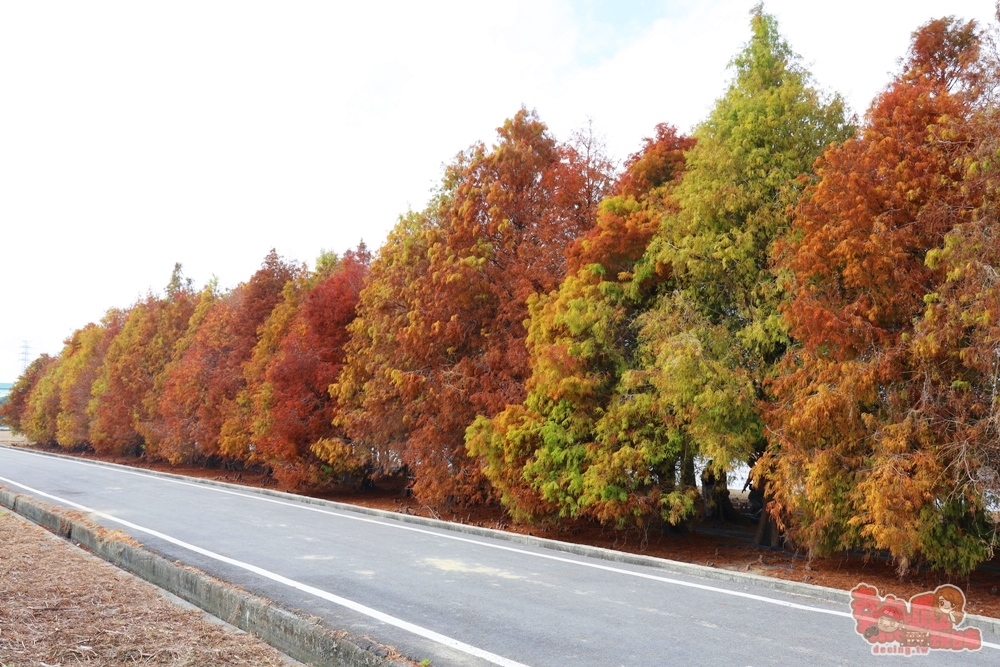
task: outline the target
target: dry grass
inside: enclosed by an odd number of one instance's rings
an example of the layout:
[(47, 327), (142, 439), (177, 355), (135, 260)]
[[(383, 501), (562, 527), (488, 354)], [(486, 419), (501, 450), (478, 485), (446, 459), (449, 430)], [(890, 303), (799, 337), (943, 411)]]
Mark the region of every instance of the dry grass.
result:
[(200, 612), (182, 609), (160, 595), (158, 589), (78, 549), (12, 513), (0, 510), (0, 663), (5, 667), (42, 667), (54, 665), (262, 665), (288, 665), (287, 659), (256, 637), (207, 620)]

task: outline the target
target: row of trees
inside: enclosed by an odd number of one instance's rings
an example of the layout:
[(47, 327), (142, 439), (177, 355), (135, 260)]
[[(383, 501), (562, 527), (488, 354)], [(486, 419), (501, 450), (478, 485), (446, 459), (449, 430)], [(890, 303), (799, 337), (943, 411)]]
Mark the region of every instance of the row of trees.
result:
[(1000, 351), (1000, 242), (996, 203), (1000, 126), (994, 96), (1000, 71), (985, 33), (973, 23), (941, 18), (918, 29), (899, 73), (876, 99), (858, 127), (847, 118), (841, 98), (820, 92), (778, 32), (775, 20), (757, 7), (749, 43), (732, 61), (733, 80), (706, 120), (688, 137), (663, 124), (618, 173), (590, 134), (559, 143), (534, 114), (523, 109), (500, 128), (494, 146), (476, 145), (456, 157), (426, 209), (403, 216), (373, 260), (363, 246), (340, 257), (325, 253), (311, 271), (270, 254), (251, 280), (223, 294), (211, 283), (197, 293), (177, 268), (166, 291), (75, 332), (58, 358), (39, 357), (20, 378), (3, 410), (6, 421), (38, 442), (181, 462), (264, 464), (290, 489), (363, 482), (382, 475), (406, 474), (421, 501), (441, 506), (499, 501), (521, 522), (583, 517), (622, 527), (686, 521), (696, 512), (695, 461), (708, 462), (718, 475), (751, 461), (755, 486), (768, 500), (768, 514), (789, 541), (819, 555), (849, 548), (889, 551), (904, 571), (916, 562), (963, 573), (990, 556), (997, 543)]
[(72, 449), (91, 448), (101, 455), (142, 456), (176, 463), (201, 463), (235, 460), (268, 464), (281, 482), (296, 489), (318, 484), (330, 476), (311, 452), (332, 437), (333, 402), (327, 390), (343, 366), (343, 347), (371, 257), (363, 245), (341, 257), (324, 252), (313, 271), (285, 262), (272, 251), (250, 280), (223, 294), (213, 281), (197, 293), (177, 265), (163, 296), (149, 295), (126, 311), (111, 309), (99, 325), (90, 324), (72, 334), (58, 357), (41, 356), (32, 363), (14, 387), (3, 413), (7, 422), (36, 442)]

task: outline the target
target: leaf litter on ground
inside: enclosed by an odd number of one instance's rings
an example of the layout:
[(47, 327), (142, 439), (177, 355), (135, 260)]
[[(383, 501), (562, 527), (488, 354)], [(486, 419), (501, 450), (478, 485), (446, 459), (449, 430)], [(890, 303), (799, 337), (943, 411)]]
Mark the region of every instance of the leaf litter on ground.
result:
[(202, 612), (183, 608), (165, 598), (157, 588), (77, 548), (24, 519), (0, 509), (0, 663), (6, 667), (70, 665), (124, 665), (227, 666), (234, 665), (285, 666), (293, 662), (255, 636), (208, 619)]

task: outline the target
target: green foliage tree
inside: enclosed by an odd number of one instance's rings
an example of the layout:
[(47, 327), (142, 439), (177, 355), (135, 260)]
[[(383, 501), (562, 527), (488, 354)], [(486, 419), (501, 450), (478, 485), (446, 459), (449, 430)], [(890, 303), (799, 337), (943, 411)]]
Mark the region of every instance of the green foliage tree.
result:
[[(573, 515), (594, 504), (583, 498), (584, 474), (575, 464), (562, 465), (563, 479), (539, 489), (538, 471), (553, 463), (548, 455), (558, 455), (566, 462), (582, 461), (595, 446), (602, 418), (613, 405), (621, 376), (635, 364), (635, 317), (650, 307), (659, 280), (655, 278), (634, 286), (632, 271), (671, 205), (670, 192), (684, 166), (684, 153), (695, 143), (667, 125), (659, 125), (655, 138), (647, 139), (643, 150), (629, 159), (612, 195), (601, 203), (595, 227), (578, 240), (570, 250), (569, 270), (557, 291), (528, 298), (530, 320), (526, 342), (532, 372), (526, 384), (527, 396), (524, 404), (511, 405), (491, 419), (480, 415), (466, 433), (469, 454), (480, 458), (484, 471), (504, 504), (518, 520), (530, 520), (553, 515)], [(652, 500), (633, 497), (632, 511), (646, 513), (638, 507)], [(605, 507), (601, 518), (619, 518), (613, 509)]]
[(661, 417), (678, 425), (675, 442), (713, 462), (719, 479), (733, 465), (751, 459), (765, 447), (759, 398), (788, 344), (787, 329), (778, 310), (786, 296), (773, 266), (776, 242), (789, 232), (792, 208), (812, 174), (813, 163), (829, 144), (850, 138), (855, 129), (846, 122), (841, 98), (821, 94), (778, 31), (776, 20), (758, 5), (752, 12), (750, 42), (732, 61), (734, 80), (707, 119), (694, 132), (698, 142), (688, 157), (687, 171), (675, 195), (679, 213), (668, 217), (647, 251), (645, 266), (636, 276), (668, 266), (673, 281), (654, 308), (640, 321), (639, 346), (648, 350), (641, 371), (661, 403)]
[[(733, 81), (710, 115), (695, 131), (696, 144), (688, 151), (684, 176), (670, 194), (671, 204), (660, 212), (661, 225), (623, 287), (606, 280), (591, 286), (588, 296), (569, 297), (580, 288), (580, 274), (565, 282), (565, 291), (533, 309), (534, 370), (527, 405), (510, 409), (490, 426), (482, 420), (468, 433), (476, 452), (486, 455), (497, 484), (529, 498), (519, 511), (556, 510), (562, 515), (588, 515), (620, 524), (643, 523), (660, 516), (674, 523), (693, 512), (693, 456), (711, 458), (720, 473), (764, 447), (758, 404), (761, 388), (788, 341), (777, 309), (783, 295), (770, 266), (774, 242), (789, 226), (788, 207), (795, 202), (816, 158), (829, 143), (850, 136), (840, 99), (821, 96), (778, 32), (775, 20), (758, 6), (752, 13), (750, 43), (732, 60)], [(519, 477), (540, 494), (541, 506), (532, 502)], [(630, 298), (639, 312), (627, 313)], [(622, 204), (609, 201), (608, 213)], [(499, 469), (513, 467), (501, 480)], [(555, 315), (555, 328), (545, 320)]]

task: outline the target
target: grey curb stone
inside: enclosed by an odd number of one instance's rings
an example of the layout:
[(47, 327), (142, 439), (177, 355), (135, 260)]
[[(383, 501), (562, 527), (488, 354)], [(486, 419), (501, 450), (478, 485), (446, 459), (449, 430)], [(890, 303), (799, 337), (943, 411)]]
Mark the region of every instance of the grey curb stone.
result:
[(0, 486), (0, 504), (63, 537), (84, 546), (93, 553), (231, 624), (255, 635), (295, 659), (308, 664), (328, 667), (406, 667), (401, 663), (388, 660), (324, 628), (316, 621), (273, 606), (269, 601), (244, 592), (195, 570), (183, 567), (145, 550), (105, 536), (81, 522), (53, 511), (46, 505), (28, 496), (14, 493)]
[[(424, 526), (437, 529), (495, 539), (543, 549), (615, 562), (656, 568), (668, 572), (714, 580), (755, 586), (843, 605), (847, 609), (850, 603), (850, 591), (768, 577), (755, 574), (705, 566), (656, 557), (617, 551), (600, 547), (583, 545), (482, 527), (445, 521), (314, 498), (279, 491), (132, 467), (107, 462), (36, 450), (28, 450), (36, 454), (79, 461), (101, 466), (140, 472), (147, 475), (275, 498)], [(970, 614), (966, 614), (965, 623), (1000, 638), (1000, 619)]]

